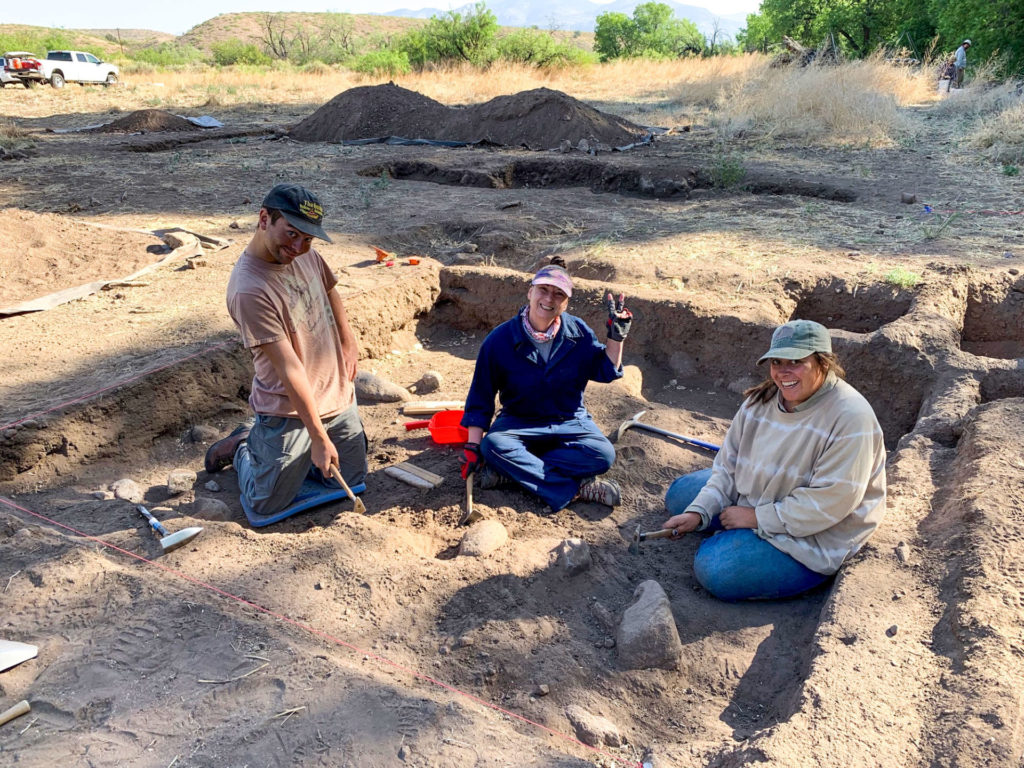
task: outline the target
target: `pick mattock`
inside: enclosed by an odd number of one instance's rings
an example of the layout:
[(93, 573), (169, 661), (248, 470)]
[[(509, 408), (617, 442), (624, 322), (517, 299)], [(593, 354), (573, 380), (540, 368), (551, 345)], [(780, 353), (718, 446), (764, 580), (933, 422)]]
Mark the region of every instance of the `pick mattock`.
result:
[(676, 538), (677, 536), (675, 529), (664, 529), (648, 532), (641, 532), (640, 526), (638, 525), (633, 535), (631, 543), (629, 547), (629, 553), (635, 555), (640, 553), (640, 546), (642, 542), (652, 539), (669, 538)]
[(610, 438), (611, 442), (616, 443), (629, 428), (637, 428), (673, 438), (692, 445), (714, 452), (721, 450), (719, 446), (662, 429), (639, 421), (639, 420), (647, 411), (643, 410), (621, 424), (615, 433)]
[(349, 498), (354, 503), (354, 512), (361, 515), (366, 515), (366, 510), (365, 505), (361, 499), (354, 494), (344, 479), (336, 465), (331, 464), (331, 472), (335, 480), (339, 482)]
[(137, 509), (147, 520), (154, 533), (162, 538), (159, 539), (163, 553), (167, 553), (185, 545), (195, 538), (203, 531), (203, 527), (189, 527), (172, 534), (155, 518), (145, 506), (137, 504)]

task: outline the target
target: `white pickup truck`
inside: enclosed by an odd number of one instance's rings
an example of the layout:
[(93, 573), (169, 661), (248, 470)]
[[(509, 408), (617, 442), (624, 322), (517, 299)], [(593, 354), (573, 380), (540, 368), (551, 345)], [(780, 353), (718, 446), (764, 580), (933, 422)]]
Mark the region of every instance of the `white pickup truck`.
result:
[(118, 83), (119, 70), (117, 66), (102, 61), (92, 54), (80, 51), (57, 50), (48, 52), (46, 58), (38, 61), (40, 67), (22, 72), (7, 70), (15, 78), (25, 80), (26, 87), (32, 84), (29, 80), (36, 82), (49, 82), (53, 88), (62, 88), (66, 82), (93, 83), (102, 83), (109, 86)]

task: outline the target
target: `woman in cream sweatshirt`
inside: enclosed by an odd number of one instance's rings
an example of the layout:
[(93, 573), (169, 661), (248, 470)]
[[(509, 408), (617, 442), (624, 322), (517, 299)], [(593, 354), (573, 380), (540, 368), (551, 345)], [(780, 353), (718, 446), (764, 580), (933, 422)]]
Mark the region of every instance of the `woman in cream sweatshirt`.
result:
[(769, 362), (769, 378), (748, 391), (712, 467), (676, 479), (666, 494), (666, 508), (672, 516), (662, 525), (678, 534), (707, 530), (717, 532), (701, 544), (695, 558), (696, 579), (715, 596), (728, 601), (781, 598), (800, 594), (826, 581), (872, 535), (885, 513), (885, 452), (882, 432), (869, 402), (842, 378), (846, 375), (833, 352), (827, 329), (811, 320), (793, 320), (775, 329), (770, 348), (757, 363)]

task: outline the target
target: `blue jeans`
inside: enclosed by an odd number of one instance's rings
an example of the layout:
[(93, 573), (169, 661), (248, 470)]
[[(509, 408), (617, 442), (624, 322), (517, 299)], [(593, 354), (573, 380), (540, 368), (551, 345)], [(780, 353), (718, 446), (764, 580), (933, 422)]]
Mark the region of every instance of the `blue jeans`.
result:
[(526, 489), (537, 495), (555, 511), (564, 508), (577, 494), (582, 479), (608, 472), (615, 458), (615, 449), (589, 416), (549, 425), (537, 425), (509, 416), (498, 416), (481, 442), (481, 451), (486, 462), (499, 472), (510, 477)]
[[(784, 598), (801, 594), (828, 580), (830, 576), (813, 571), (760, 537), (753, 529), (738, 529), (724, 530), (717, 515), (707, 530), (715, 533), (700, 544), (694, 560), (694, 569), (697, 580), (706, 590), (719, 599), (732, 602), (743, 600)], [(675, 479), (667, 492), (665, 504), (670, 516), (682, 513), (691, 504), (711, 476), (711, 468), (688, 474)]]

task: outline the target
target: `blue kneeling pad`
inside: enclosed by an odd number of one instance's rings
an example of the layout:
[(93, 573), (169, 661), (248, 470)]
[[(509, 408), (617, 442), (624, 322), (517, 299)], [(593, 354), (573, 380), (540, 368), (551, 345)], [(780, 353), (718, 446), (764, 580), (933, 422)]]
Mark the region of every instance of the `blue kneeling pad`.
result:
[[(304, 481), (298, 493), (290, 505), (281, 511), (269, 515), (265, 515), (254, 512), (244, 496), (240, 496), (241, 505), (250, 524), (254, 527), (261, 527), (281, 521), (297, 513), (336, 501), (348, 499), (344, 489), (325, 485), (311, 474)], [(353, 494), (359, 494), (366, 490), (365, 482), (351, 487)]]

